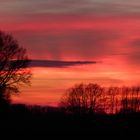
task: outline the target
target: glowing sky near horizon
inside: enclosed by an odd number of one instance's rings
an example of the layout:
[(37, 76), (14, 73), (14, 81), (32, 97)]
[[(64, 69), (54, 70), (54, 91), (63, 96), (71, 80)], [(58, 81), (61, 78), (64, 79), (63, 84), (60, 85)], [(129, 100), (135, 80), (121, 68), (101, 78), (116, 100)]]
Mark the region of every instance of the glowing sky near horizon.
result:
[(33, 73), (32, 86), (23, 88), (20, 96), (12, 98), (14, 101), (19, 102), (35, 104), (43, 104), (56, 105), (67, 88), (72, 86), (74, 84), (82, 82), (95, 82), (107, 85), (136, 85), (140, 84), (140, 0), (124, 0), (126, 1), (118, 0), (45, 0), (0, 0), (0, 29), (12, 33), (14, 37), (18, 40), (20, 44), (26, 48), (31, 59), (50, 60), (77, 61), (97, 61), (97, 64), (73, 66), (64, 68), (56, 67), (58, 68), (33, 68)]

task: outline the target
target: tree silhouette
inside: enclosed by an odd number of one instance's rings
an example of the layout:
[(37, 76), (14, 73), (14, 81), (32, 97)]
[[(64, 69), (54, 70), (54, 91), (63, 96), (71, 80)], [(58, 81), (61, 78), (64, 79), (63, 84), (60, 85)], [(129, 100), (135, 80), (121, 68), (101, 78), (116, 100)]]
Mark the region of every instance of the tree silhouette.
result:
[(89, 113), (104, 112), (103, 103), (104, 102), (105, 102), (104, 92), (104, 88), (100, 87), (98, 84), (94, 84), (90, 83), (88, 85), (82, 84), (78, 84), (71, 88), (67, 90), (67, 92), (63, 98), (62, 99), (60, 105), (61, 107), (66, 108), (66, 109), (68, 112), (77, 113)]
[(26, 53), (26, 49), (23, 48), (19, 46), (18, 42), (14, 39), (12, 35), (4, 33), (5, 32), (0, 31), (0, 103), (7, 102), (11, 101), (10, 100), (11, 94), (20, 92), (19, 91), (19, 86), (23, 84), (29, 84), (30, 82), (31, 75), (30, 71), (26, 69), (29, 61)]
[(78, 84), (67, 90), (67, 91), (62, 98), (60, 102), (60, 107), (62, 107), (66, 112), (77, 113), (94, 113), (92, 114), (99, 113), (119, 114), (118, 113), (124, 114), (129, 113), (140, 112), (140, 88), (139, 86), (131, 87), (116, 87), (108, 86), (110, 87), (104, 87), (97, 84), (91, 83), (88, 84)]

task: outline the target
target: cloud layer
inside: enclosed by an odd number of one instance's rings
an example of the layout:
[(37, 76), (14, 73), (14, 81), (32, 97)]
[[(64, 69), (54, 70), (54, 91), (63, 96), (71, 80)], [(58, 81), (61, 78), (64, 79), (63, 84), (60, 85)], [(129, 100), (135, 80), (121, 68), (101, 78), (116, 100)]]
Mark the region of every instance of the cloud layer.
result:
[(16, 0), (1, 0), (1, 5), (0, 12), (6, 13), (10, 15), (14, 15), (18, 16), (23, 15), (27, 15), (46, 14), (52, 14), (57, 13), (66, 14), (70, 13), (71, 14), (87, 14), (104, 15), (123, 14), (129, 14), (133, 13), (135, 14), (140, 13), (140, 1), (138, 0), (129, 0), (125, 1), (119, 0), (116, 1), (112, 0), (76, 0), (78, 1), (72, 0), (66, 0), (68, 1), (62, 0), (26, 0), (22, 1)]
[(78, 0), (80, 1), (70, 0), (65, 1), (63, 0), (39, 0), (27, 0), (23, 1), (15, 0), (1, 0), (0, 11), (0, 25), (1, 29), (12, 33), (22, 46), (26, 47), (31, 58), (32, 59), (38, 59), (69, 60), (102, 60), (110, 58), (117, 58), (113, 60), (115, 65), (117, 59), (118, 60), (124, 61), (127, 63), (135, 64), (139, 65), (139, 46), (140, 30), (139, 32), (140, 24), (140, 0), (135, 0), (131, 1), (131, 0), (124, 1), (120, 0), (116, 1), (112, 0)]
[(60, 61), (54, 60), (56, 61), (52, 60), (33, 60), (29, 63), (29, 67), (43, 67), (50, 68), (48, 67), (55, 68), (62, 68), (71, 66), (82, 65), (91, 64), (95, 64), (98, 62), (92, 61)]

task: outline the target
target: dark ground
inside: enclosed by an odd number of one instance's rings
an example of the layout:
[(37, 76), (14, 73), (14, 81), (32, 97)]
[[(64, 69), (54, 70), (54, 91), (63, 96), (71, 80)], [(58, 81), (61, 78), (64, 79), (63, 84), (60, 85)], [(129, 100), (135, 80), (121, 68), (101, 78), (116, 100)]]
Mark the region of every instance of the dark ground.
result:
[(4, 134), (4, 133), (8, 134), (25, 135), (29, 134), (32, 135), (40, 135), (53, 136), (57, 135), (62, 136), (72, 136), (76, 135), (81, 137), (82, 136), (90, 136), (94, 137), (103, 136), (120, 136), (124, 135), (129, 136), (129, 135), (134, 136), (138, 135), (140, 131), (140, 113), (119, 114), (115, 115), (99, 114), (67, 114), (60, 110), (61, 109), (53, 108), (48, 108), (34, 107), (30, 108), (25, 106), (26, 105), (12, 105), (5, 109), (1, 109), (0, 118), (0, 134)]

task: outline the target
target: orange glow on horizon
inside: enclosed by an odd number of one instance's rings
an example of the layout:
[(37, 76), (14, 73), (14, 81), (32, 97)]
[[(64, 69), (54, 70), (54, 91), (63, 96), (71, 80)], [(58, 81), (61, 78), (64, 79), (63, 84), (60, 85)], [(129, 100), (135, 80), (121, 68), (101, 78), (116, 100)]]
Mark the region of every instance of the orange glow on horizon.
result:
[[(20, 103), (32, 104), (45, 105), (57, 106), (62, 96), (66, 91), (69, 88), (79, 83), (97, 83), (103, 86), (127, 86), (138, 85), (139, 83), (140, 78), (139, 76), (139, 72), (132, 75), (133, 71), (129, 70), (126, 66), (128, 65), (124, 65), (121, 63), (117, 63), (115, 68), (111, 66), (113, 65), (111, 65), (113, 61), (111, 58), (110, 61), (111, 62), (99, 64), (85, 65), (83, 65), (66, 68), (32, 68), (33, 76), (32, 83), (31, 87), (26, 87), (22, 88), (21, 93), (19, 96), (13, 96), (13, 102)], [(128, 69), (128, 71), (124, 70)]]

